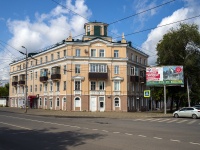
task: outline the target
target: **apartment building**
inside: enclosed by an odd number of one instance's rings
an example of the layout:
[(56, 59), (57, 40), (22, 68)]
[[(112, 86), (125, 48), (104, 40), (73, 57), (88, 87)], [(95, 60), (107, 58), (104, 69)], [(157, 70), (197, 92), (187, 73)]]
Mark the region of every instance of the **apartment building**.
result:
[(121, 40), (117, 42), (113, 42), (111, 37), (107, 35), (108, 24), (100, 22), (89, 22), (84, 25), (85, 33), (81, 40), (74, 40), (71, 35), (65, 40), (41, 51), (37, 53), (29, 53), (27, 61), (24, 59), (12, 62), (10, 65), (10, 92), (9, 105), (12, 107), (23, 107), (26, 102), (26, 61), (27, 63), (27, 103), (29, 108), (75, 111), (125, 111), (143, 111), (148, 109), (148, 100), (143, 98), (143, 92), (146, 88), (145, 83), (145, 72), (147, 64), (148, 55), (132, 46), (130, 41), (128, 43), (123, 35)]

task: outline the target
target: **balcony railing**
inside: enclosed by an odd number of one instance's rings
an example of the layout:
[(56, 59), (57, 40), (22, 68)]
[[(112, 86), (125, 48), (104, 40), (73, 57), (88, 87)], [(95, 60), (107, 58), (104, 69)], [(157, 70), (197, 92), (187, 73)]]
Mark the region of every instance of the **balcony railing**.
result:
[(18, 82), (19, 81), (13, 81), (12, 84), (12, 86), (17, 86)]
[(17, 83), (20, 85), (25, 85), (25, 80), (21, 80)]
[(61, 74), (52, 74), (51, 77), (52, 80), (60, 80), (61, 78)]
[(100, 72), (101, 73), (95, 72), (89, 72), (89, 79), (108, 79), (108, 73), (104, 73)]
[(40, 82), (47, 82), (48, 78), (47, 76), (41, 76), (40, 78)]
[(130, 81), (133, 82), (139, 82), (139, 76), (130, 76)]

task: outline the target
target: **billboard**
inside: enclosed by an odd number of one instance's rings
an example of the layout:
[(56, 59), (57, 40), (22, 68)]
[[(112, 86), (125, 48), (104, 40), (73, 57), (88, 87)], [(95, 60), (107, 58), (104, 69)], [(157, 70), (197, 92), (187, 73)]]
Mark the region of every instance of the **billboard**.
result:
[(183, 85), (184, 83), (183, 66), (162, 66), (160, 67), (147, 67), (146, 70), (146, 85), (149, 86), (164, 85)]

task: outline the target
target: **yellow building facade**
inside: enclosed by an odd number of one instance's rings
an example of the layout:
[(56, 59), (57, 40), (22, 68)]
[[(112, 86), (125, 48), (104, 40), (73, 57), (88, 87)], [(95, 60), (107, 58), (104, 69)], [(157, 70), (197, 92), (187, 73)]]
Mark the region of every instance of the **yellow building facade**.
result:
[[(85, 34), (81, 40), (74, 40), (71, 35), (65, 40), (41, 51), (37, 53), (31, 53), (28, 55), (27, 76), (27, 101), (28, 107), (32, 108), (71, 111), (125, 111), (144, 111), (148, 109), (148, 101), (143, 98), (143, 92), (146, 88), (145, 83), (145, 72), (147, 64), (148, 55), (132, 47), (131, 42), (126, 41), (123, 35), (121, 41), (113, 42), (111, 37), (107, 36), (107, 31), (108, 25), (101, 22), (91, 22), (84, 24)], [(12, 107), (24, 107), (26, 104), (26, 59), (23, 59), (10, 63), (10, 86), (9, 105)]]

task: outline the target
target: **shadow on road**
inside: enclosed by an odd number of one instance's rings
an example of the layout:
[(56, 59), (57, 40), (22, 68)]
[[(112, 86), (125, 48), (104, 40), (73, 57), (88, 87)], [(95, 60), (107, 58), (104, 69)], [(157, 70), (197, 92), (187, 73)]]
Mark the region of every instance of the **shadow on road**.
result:
[(104, 135), (98, 134), (84, 134), (80, 132), (73, 131), (57, 132), (51, 129), (39, 130), (16, 130), (5, 127), (0, 127), (0, 150), (66, 150), (70, 147), (71, 148), (85, 144), (89, 140), (94, 140), (103, 138)]

